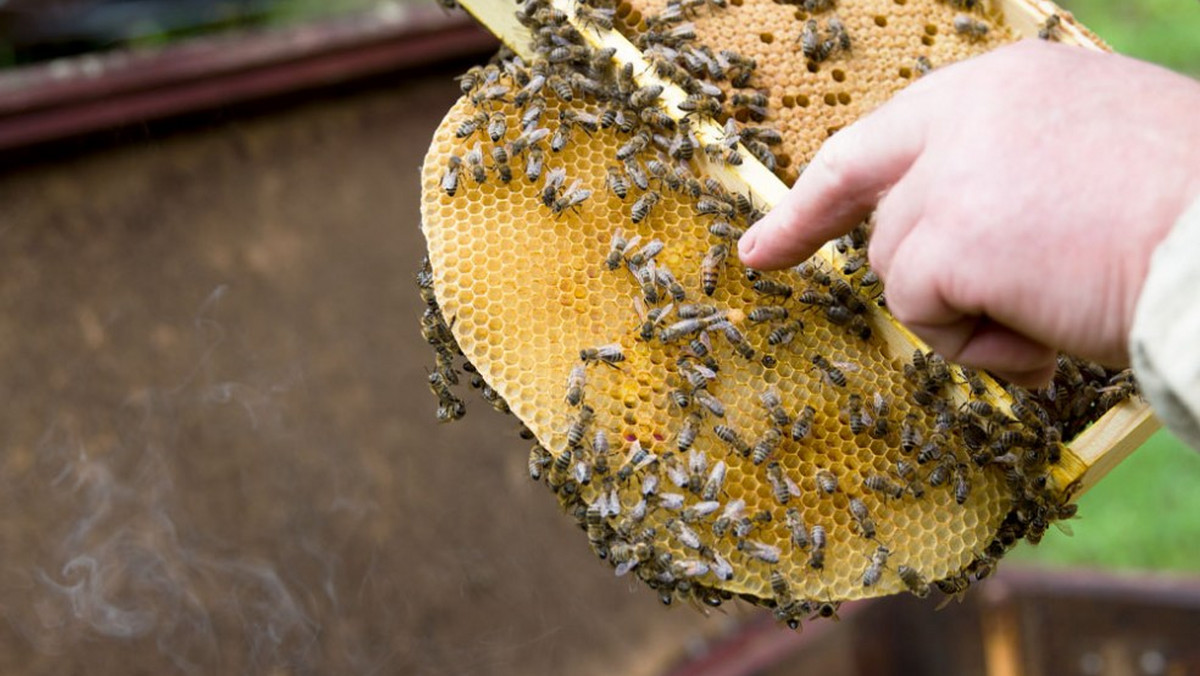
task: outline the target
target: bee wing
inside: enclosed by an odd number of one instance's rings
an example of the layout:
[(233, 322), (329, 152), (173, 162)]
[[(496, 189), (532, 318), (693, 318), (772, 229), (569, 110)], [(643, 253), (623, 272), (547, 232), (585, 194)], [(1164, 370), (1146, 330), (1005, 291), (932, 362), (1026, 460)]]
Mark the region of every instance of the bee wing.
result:
[(689, 469), (694, 474), (702, 474), (707, 468), (708, 460), (704, 451), (693, 447), (689, 452), (688, 457)]
[(693, 364), (692, 368), (703, 376), (706, 380), (715, 380), (717, 376), (716, 372), (702, 364)]
[(676, 464), (672, 463), (667, 468), (668, 479), (678, 487), (683, 488), (688, 484), (689, 478), (684, 470)]
[(738, 519), (744, 514), (745, 506), (745, 500), (740, 498), (727, 503), (723, 511), (723, 516), (732, 519)]
[(862, 369), (859, 364), (852, 362), (840, 361), (830, 362), (838, 368), (847, 372), (856, 372)]
[(635, 235), (628, 240), (625, 249), (626, 252), (634, 251), (641, 240), (641, 235)]
[(632, 297), (635, 311), (640, 319), (644, 322), (648, 320), (646, 308), (641, 296), (636, 295)]
[(792, 497), (801, 498), (802, 494), (800, 487), (789, 477), (784, 476), (784, 479), (789, 493)]

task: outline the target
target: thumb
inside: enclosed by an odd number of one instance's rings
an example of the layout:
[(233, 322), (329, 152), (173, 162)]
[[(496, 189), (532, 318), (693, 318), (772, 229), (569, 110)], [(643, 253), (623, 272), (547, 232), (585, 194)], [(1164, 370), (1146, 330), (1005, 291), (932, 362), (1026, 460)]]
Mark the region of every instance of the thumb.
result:
[(848, 232), (871, 212), (882, 195), (906, 173), (924, 147), (927, 125), (921, 98), (901, 95), (888, 104), (831, 137), (821, 148), (783, 200), (744, 234), (739, 243), (739, 253), (744, 264), (755, 269), (779, 269), (805, 260), (826, 242)]

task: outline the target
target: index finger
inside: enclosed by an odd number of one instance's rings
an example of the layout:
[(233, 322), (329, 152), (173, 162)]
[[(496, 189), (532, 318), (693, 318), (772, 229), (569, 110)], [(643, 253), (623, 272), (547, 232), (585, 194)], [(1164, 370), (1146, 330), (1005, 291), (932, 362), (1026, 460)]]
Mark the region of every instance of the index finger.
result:
[(928, 122), (919, 103), (906, 91), (891, 102), (835, 134), (824, 144), (784, 199), (744, 234), (739, 243), (741, 261), (750, 268), (767, 270), (783, 268), (805, 260), (826, 242), (848, 232), (868, 215), (884, 193), (906, 173), (924, 147)]

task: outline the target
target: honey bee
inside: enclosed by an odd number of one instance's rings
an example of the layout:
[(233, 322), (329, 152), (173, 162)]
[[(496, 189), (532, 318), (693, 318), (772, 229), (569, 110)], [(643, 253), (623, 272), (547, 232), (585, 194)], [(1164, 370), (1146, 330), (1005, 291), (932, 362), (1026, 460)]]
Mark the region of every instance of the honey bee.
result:
[(727, 164), (733, 166), (739, 166), (744, 163), (744, 159), (738, 150), (726, 146), (718, 143), (710, 143), (703, 146), (704, 152), (711, 162)]
[(477, 88), (484, 80), (484, 71), (483, 67), (477, 65), (472, 67), (465, 73), (455, 78), (459, 83), (461, 93), (465, 95)]
[(807, 404), (797, 417), (791, 429), (791, 438), (796, 441), (800, 441), (804, 439), (809, 435), (815, 415), (815, 408)]
[(863, 411), (862, 399), (860, 395), (856, 393), (852, 393), (849, 397), (848, 406), (846, 410), (848, 417), (849, 425), (851, 432), (857, 435), (866, 431), (867, 423), (864, 418)]
[(790, 541), (793, 547), (803, 550), (807, 549), (809, 545), (809, 540), (807, 528), (798, 509), (793, 507), (787, 509), (785, 516), (785, 520), (786, 526), (790, 534)]
[(955, 500), (957, 504), (962, 505), (969, 499), (971, 486), (967, 472), (967, 466), (961, 463), (956, 465), (953, 474)]
[(727, 471), (726, 463), (722, 460), (718, 460), (711, 469), (707, 478), (701, 490), (701, 498), (706, 501), (710, 501), (715, 500), (722, 489)]
[(466, 138), (474, 134), (476, 130), (485, 126), (488, 124), (489, 116), (486, 112), (480, 111), (460, 123), (456, 130), (456, 138)]
[(452, 154), (448, 159), (446, 168), (441, 181), (441, 187), (449, 196), (453, 197), (457, 191), (460, 168), (462, 164), (462, 160), (459, 156)]
[(642, 340), (647, 341), (652, 340), (654, 330), (660, 322), (668, 316), (673, 308), (673, 304), (669, 304), (665, 306), (657, 307), (647, 311), (641, 298), (634, 296), (633, 301), (637, 313), (642, 321), (639, 336)]
[(760, 465), (765, 462), (770, 455), (776, 450), (782, 440), (782, 435), (777, 428), (767, 428), (762, 438), (754, 447), (752, 451), (752, 462), (756, 465)]
[(778, 462), (772, 462), (767, 465), (766, 469), (768, 481), (771, 485), (772, 489), (772, 493), (779, 504), (783, 505), (787, 505), (791, 497), (792, 493), (784, 475), (781, 467)]
[(717, 578), (724, 581), (728, 581), (732, 579), (734, 574), (734, 570), (731, 564), (717, 552), (711, 552), (712, 562), (712, 572)]
[(702, 289), (707, 296), (712, 296), (719, 280), (720, 269), (723, 264), (728, 253), (728, 247), (724, 244), (717, 244), (710, 248), (706, 254), (701, 264), (701, 275)]
[(728, 201), (720, 198), (705, 196), (698, 200), (696, 204), (696, 209), (698, 213), (708, 215), (716, 215), (730, 220), (736, 216), (736, 207)]
[[(682, 453), (688, 451), (692, 446), (699, 432), (699, 418), (695, 415), (689, 415), (685, 420), (677, 436), (677, 449)], [(680, 408), (686, 408), (690, 403), (690, 396), (685, 392), (681, 390), (672, 390), (672, 396), (673, 400), (678, 406), (680, 403), (680, 399), (674, 398), (678, 395), (682, 395), (683, 404)]]
[(933, 70), (933, 65), (929, 59), (923, 55), (917, 57), (915, 70), (917, 77), (921, 77), (927, 74)]
[(725, 405), (712, 395), (704, 390), (699, 390), (694, 393), (696, 401), (707, 410), (714, 415), (718, 417), (724, 417), (726, 410)]
[(809, 567), (815, 570), (819, 570), (823, 569), (825, 560), (825, 551), (827, 539), (825, 530), (821, 525), (817, 524), (812, 527), (810, 536), (811, 550), (808, 562)]
[(594, 418), (594, 410), (589, 406), (585, 404), (581, 407), (579, 415), (572, 421), (567, 433), (567, 443), (569, 448), (577, 448), (581, 446), (584, 437)]
[(954, 17), (953, 24), (954, 30), (960, 35), (964, 36), (973, 42), (985, 38), (989, 30), (989, 25), (964, 14), (960, 14)]
[(566, 120), (561, 120), (557, 128), (556, 128), (550, 141), (550, 148), (552, 152), (560, 152), (571, 142), (572, 128), (572, 124)]
[(847, 52), (851, 50), (851, 40), (848, 32), (840, 19), (835, 16), (828, 19), (827, 24), (827, 28), (831, 39), (835, 41), (838, 49)]
[(472, 104), (478, 107), (488, 104), (494, 101), (506, 101), (505, 97), (510, 92), (510, 87), (506, 85), (493, 85), (476, 91), (470, 98)]
[(874, 585), (881, 579), (883, 570), (886, 565), (890, 552), (885, 546), (880, 545), (872, 555), (870, 564), (863, 574), (862, 579), (862, 583), (864, 587), (869, 587)]
[(634, 265), (630, 264), (630, 269), (637, 281), (638, 285), (642, 287), (642, 294), (646, 299), (647, 303), (652, 304), (658, 303), (659, 299), (659, 288), (658, 281), (654, 274), (654, 262), (650, 261), (649, 263), (639, 268)]
[[(620, 199), (624, 200), (627, 196), (630, 188), (630, 180), (617, 169), (610, 166), (607, 170), (607, 185), (610, 191), (617, 195)], [(612, 269), (616, 269), (614, 265)]]
[(740, 239), (746, 230), (736, 227), (725, 221), (717, 220), (711, 223), (709, 227), (709, 232), (714, 236), (735, 241)]
[(727, 444), (744, 457), (748, 457), (751, 452), (750, 446), (743, 441), (735, 430), (728, 426), (724, 425), (715, 425), (714, 432), (719, 439)]
[(628, 104), (631, 108), (638, 109), (646, 108), (653, 105), (660, 97), (664, 89), (662, 85), (654, 84), (645, 86), (639, 88), (630, 94), (628, 98)]
[(544, 164), (543, 154), (540, 148), (532, 148), (526, 160), (525, 171), (526, 179), (531, 183), (536, 183), (541, 175)]
[[(985, 385), (977, 370), (964, 367), (959, 367), (962, 375), (967, 384), (972, 395), (978, 397), (983, 396), (987, 390)], [(990, 413), (984, 417), (991, 417)]]
[(740, 356), (747, 360), (753, 360), (755, 356), (756, 352), (749, 344), (742, 333), (731, 323), (727, 321), (723, 321), (713, 325), (713, 328), (719, 328), (726, 339)]
[(703, 95), (689, 94), (685, 100), (677, 104), (677, 108), (689, 115), (711, 119), (720, 116), (723, 111), (722, 105), (720, 101), (714, 98)]
[(656, 270), (656, 279), (658, 284), (667, 289), (669, 294), (675, 302), (680, 303), (686, 300), (687, 294), (684, 288), (665, 265), (659, 265)]
[(525, 130), (514, 140), (511, 146), (513, 156), (520, 155), (530, 149), (538, 149), (540, 144), (550, 133), (549, 129), (532, 126), (527, 126)]
[(502, 183), (509, 183), (513, 178), (512, 170), (508, 162), (508, 154), (505, 148), (501, 145), (497, 145), (492, 148), (493, 167)]
[(615, 343), (598, 347), (581, 349), (580, 354), (580, 359), (587, 363), (602, 363), (613, 365), (625, 360), (625, 356), (620, 345)]
[(707, 574), (710, 569), (708, 563), (699, 559), (685, 559), (671, 562), (671, 573), (677, 577), (689, 578), (690, 577), (700, 577)]
[(692, 303), (688, 304), (680, 305), (677, 313), (679, 317), (685, 319), (705, 317), (710, 317), (718, 314), (718, 309), (713, 305)]
[(702, 542), (697, 534), (690, 528), (681, 521), (673, 519), (667, 522), (667, 528), (683, 546), (691, 549), (698, 550), (702, 550)]
[(916, 458), (918, 464), (924, 464), (937, 461), (943, 456), (943, 445), (945, 441), (945, 437), (939, 433), (934, 433), (925, 444), (921, 446)]
[(591, 189), (586, 189), (579, 187), (580, 183), (577, 179), (562, 195), (553, 200), (551, 207), (552, 211), (556, 216), (564, 213), (570, 209), (578, 210), (579, 205), (588, 199), (592, 193)]
[(583, 4), (576, 5), (575, 15), (576, 19), (583, 25), (592, 28), (598, 32), (598, 29), (612, 30), (616, 11), (614, 8), (604, 8), (590, 7)]
[(705, 318), (689, 318), (683, 319), (660, 331), (659, 336), (661, 341), (665, 343), (670, 343), (686, 336), (694, 334), (703, 330), (706, 325)]
[(850, 368), (848, 364), (835, 365), (822, 355), (814, 355), (811, 359), (812, 363), (821, 371), (825, 379), (837, 387), (844, 387), (848, 384), (845, 374), (840, 366)]
[(906, 565), (900, 565), (897, 570), (897, 573), (909, 592), (920, 598), (924, 598), (928, 596), (931, 590), (929, 585), (918, 571)]
[(751, 322), (759, 323), (776, 320), (783, 320), (788, 318), (788, 310), (782, 306), (760, 306), (751, 309), (747, 316)]
[(560, 192), (566, 179), (566, 172), (564, 168), (558, 167), (548, 171), (543, 186), (541, 194), (541, 199), (544, 205), (548, 207), (552, 207)]
[(531, 447), (529, 457), (528, 466), (530, 478), (535, 481), (541, 480), (543, 470), (549, 466), (552, 462), (553, 458), (549, 452), (540, 445), (536, 444)]
[(819, 63), (824, 61), (828, 58), (833, 47), (833, 43), (822, 41), (817, 21), (813, 19), (808, 19), (798, 39), (801, 44), (802, 54), (811, 61)]
[(833, 473), (826, 469), (819, 469), (814, 477), (815, 482), (819, 489), (828, 494), (832, 494), (838, 492), (838, 479)]
[(694, 523), (716, 512), (721, 507), (720, 503), (714, 500), (698, 502), (684, 509), (680, 517), (687, 523)]
[(801, 320), (794, 320), (773, 329), (767, 336), (767, 341), (769, 345), (774, 346), (790, 344), (805, 326)]
[(507, 132), (507, 115), (503, 112), (498, 111), (492, 113), (487, 122), (487, 132), (489, 137), (493, 143), (497, 143), (504, 137)]
[(620, 265), (623, 260), (624, 254), (630, 243), (626, 240), (622, 231), (618, 230), (613, 233), (610, 243), (609, 251), (606, 257), (606, 265), (609, 270), (616, 270)]
[(659, 202), (661, 198), (659, 194), (655, 192), (646, 192), (635, 201), (631, 208), (631, 221), (636, 224), (646, 219), (652, 210)]
[(745, 540), (738, 543), (738, 549), (745, 552), (749, 556), (760, 561), (773, 564), (778, 563), (781, 557), (781, 552), (779, 548), (775, 546), (752, 540)]
[(874, 539), (876, 534), (876, 529), (873, 521), (870, 517), (869, 512), (865, 504), (858, 497), (851, 497), (848, 502), (848, 508), (858, 528), (859, 534), (866, 539)]
[(784, 407), (783, 409), (781, 396), (778, 390), (773, 387), (760, 394), (760, 400), (768, 413), (768, 418), (777, 428), (787, 428), (791, 425), (790, 417)]
[(649, 242), (637, 252), (628, 258), (629, 265), (639, 268), (655, 258), (665, 247), (664, 243), (658, 239), (654, 239)]
[(930, 471), (927, 480), (930, 485), (935, 487), (943, 485), (950, 481), (953, 469), (954, 463), (950, 456), (945, 456), (942, 461)]
[(774, 280), (764, 279), (759, 279), (752, 284), (755, 291), (763, 295), (786, 298), (790, 298), (793, 294), (793, 288), (789, 285)]
[(870, 474), (864, 480), (863, 485), (868, 489), (892, 498), (897, 499), (903, 496), (905, 489), (903, 487), (884, 476), (879, 474)]
[(714, 536), (719, 537), (723, 537), (736, 522), (744, 515), (745, 501), (741, 498), (728, 502), (722, 512), (721, 516), (714, 521), (712, 529)]
[(586, 379), (586, 370), (584, 364), (578, 364), (572, 368), (568, 376), (567, 391), (565, 399), (568, 404), (572, 406), (578, 406), (583, 398)]
[(875, 392), (873, 398), (873, 423), (871, 427), (870, 434), (873, 438), (881, 439), (887, 436), (889, 432), (889, 424), (888, 417), (890, 414), (890, 402), (880, 392)]
[(481, 184), (485, 182), (487, 174), (486, 169), (483, 164), (483, 158), (482, 147), (480, 143), (476, 143), (474, 147), (466, 156), (466, 162), (472, 173), (472, 176), (476, 184)]
[(552, 471), (557, 475), (564, 475), (569, 469), (574, 456), (574, 451), (572, 447), (566, 447), (554, 460), (552, 466)]
[(592, 450), (597, 459), (608, 455), (610, 451), (610, 444), (606, 432), (602, 429), (597, 429), (594, 435), (592, 443)]
[(651, 138), (650, 134), (643, 130), (638, 132), (627, 142), (618, 149), (616, 154), (616, 158), (623, 161), (628, 159), (643, 151), (650, 144)]

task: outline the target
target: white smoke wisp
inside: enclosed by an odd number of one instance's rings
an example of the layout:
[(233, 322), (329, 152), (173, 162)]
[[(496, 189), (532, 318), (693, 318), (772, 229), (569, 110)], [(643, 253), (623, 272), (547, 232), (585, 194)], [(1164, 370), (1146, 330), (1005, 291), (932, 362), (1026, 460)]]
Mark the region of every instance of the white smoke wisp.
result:
[[(303, 589), (260, 553), (242, 552), (227, 534), (239, 529), (188, 510), (198, 502), (181, 498), (181, 486), (193, 491), (188, 454), (217, 453), (222, 439), (234, 438), (251, 447), (286, 432), (279, 397), (298, 380), (291, 375), (265, 384), (229, 379), (212, 363), (227, 331), (210, 315), (227, 290), (221, 286), (203, 304), (194, 324), (201, 343), (199, 360), (179, 385), (163, 388), (143, 387), (116, 408), (82, 424), (73, 414), (53, 420), (36, 453), (38, 485), (25, 487), (30, 497), (30, 518), (37, 520), (39, 545), (32, 570), (24, 572), (27, 609), (0, 611), (41, 653), (58, 654), (101, 641), (155, 647), (180, 673), (215, 673), (226, 669), (254, 673), (280, 667), (305, 672), (320, 662), (320, 628)], [(192, 427), (210, 424), (224, 428), (210, 432), (218, 441), (195, 442), (181, 431), (185, 418)], [(235, 494), (253, 489), (261, 477), (251, 476), (218, 489)]]

